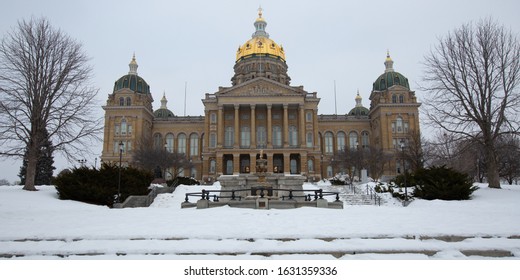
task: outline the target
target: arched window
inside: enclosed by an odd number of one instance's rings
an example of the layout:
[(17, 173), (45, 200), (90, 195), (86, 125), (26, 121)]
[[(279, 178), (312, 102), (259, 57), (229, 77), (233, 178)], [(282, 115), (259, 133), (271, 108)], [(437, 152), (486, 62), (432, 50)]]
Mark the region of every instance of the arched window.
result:
[(234, 127), (230, 126), (229, 126), (225, 128), (225, 141), (224, 146), (228, 148), (233, 147), (234, 143)]
[(298, 131), (296, 126), (290, 126), (289, 129), (289, 145), (294, 147), (298, 145)]
[[(193, 156), (198, 156), (199, 152), (199, 138), (198, 134), (194, 133), (193, 132), (190, 136), (190, 155)], [(194, 177), (196, 176), (191, 175)]]
[(272, 131), (273, 129), (272, 142), (273, 146), (277, 147), (281, 147), (282, 145), (282, 134), (281, 127), (279, 126), (273, 126)]
[(308, 148), (312, 148), (313, 146), (313, 134), (312, 132), (308, 132), (306, 136), (306, 145)]
[(154, 148), (157, 149), (162, 149), (163, 147), (162, 135), (160, 133), (156, 133), (154, 136)]
[(132, 98), (128, 97), (126, 99), (126, 106), (131, 106), (131, 99)]
[(358, 145), (358, 133), (354, 131), (351, 131), (349, 135), (349, 148), (352, 149), (356, 149)]
[(251, 139), (250, 132), (250, 128), (246, 126), (242, 126), (244, 127), (241, 127), (241, 145), (240, 143), (241, 148), (249, 148), (250, 146)]
[(405, 96), (401, 95), (399, 97), (399, 103), (404, 103), (404, 97)]
[(124, 99), (125, 98), (121, 97), (119, 99), (119, 104), (120, 106), (124, 106)]
[(166, 148), (168, 152), (173, 152), (174, 146), (174, 135), (172, 133), (168, 133), (166, 136)]
[(403, 132), (403, 119), (401, 117), (397, 117), (396, 122), (396, 126), (398, 134), (399, 133)]
[(392, 103), (397, 103), (397, 96), (396, 95), (392, 95)]
[(307, 163), (308, 171), (309, 172), (314, 172), (314, 161), (311, 159), (309, 159)]
[(256, 133), (257, 141), (257, 148), (266, 148), (266, 143), (267, 139), (266, 130), (265, 126), (258, 126), (257, 129)]
[(370, 143), (369, 142), (369, 133), (367, 131), (363, 131), (361, 135), (362, 135), (362, 147), (364, 148), (368, 148)]
[(333, 153), (333, 136), (332, 132), (326, 132), (324, 138), (325, 149), (325, 153)]
[(343, 132), (338, 132), (337, 137), (337, 151), (340, 151), (345, 149), (346, 145), (346, 134)]
[(181, 154), (186, 154), (186, 135), (183, 133), (182, 133), (178, 135), (178, 139), (177, 144), (178, 142), (177, 152)]

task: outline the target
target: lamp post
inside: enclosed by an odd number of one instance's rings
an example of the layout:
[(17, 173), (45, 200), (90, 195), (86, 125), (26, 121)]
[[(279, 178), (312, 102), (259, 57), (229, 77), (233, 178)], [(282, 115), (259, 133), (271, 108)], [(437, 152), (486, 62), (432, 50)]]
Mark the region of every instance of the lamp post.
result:
[(406, 177), (407, 177), (405, 164), (404, 151), (405, 143), (404, 145), (404, 140), (401, 140), (400, 145), (402, 153), (401, 157), (402, 155), (403, 166), (402, 168), (404, 172), (404, 178), (405, 196), (405, 204), (408, 200), (407, 187)]
[(121, 173), (122, 157), (123, 147), (124, 145), (122, 141), (120, 141), (118, 147), (119, 145), (119, 164), (118, 181), (118, 189), (117, 202), (120, 203), (121, 203), (121, 193), (120, 189), (121, 185)]

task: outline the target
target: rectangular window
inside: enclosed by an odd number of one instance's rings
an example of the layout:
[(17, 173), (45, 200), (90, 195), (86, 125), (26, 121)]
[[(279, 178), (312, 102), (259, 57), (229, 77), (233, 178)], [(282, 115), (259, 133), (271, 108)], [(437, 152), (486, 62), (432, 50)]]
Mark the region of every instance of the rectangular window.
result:
[(307, 134), (306, 141), (306, 145), (308, 148), (312, 148), (313, 146), (313, 134), (312, 132), (308, 132)]
[(395, 133), (395, 122), (392, 122), (391, 126), (392, 128), (392, 133)]
[(119, 135), (120, 133), (120, 127), (117, 123), (115, 126), (115, 135)]
[(128, 133), (128, 135), (132, 135), (132, 125), (128, 125), (127, 127)]
[(404, 132), (407, 133), (408, 133), (409, 127), (409, 125), (406, 121), (404, 124)]
[(311, 112), (307, 112), (306, 115), (306, 122), (312, 122), (312, 114)]
[(242, 127), (241, 132), (241, 148), (249, 148), (250, 146), (250, 132), (249, 127)]
[(215, 133), (211, 133), (210, 136), (210, 148), (215, 148), (216, 146), (216, 135)]

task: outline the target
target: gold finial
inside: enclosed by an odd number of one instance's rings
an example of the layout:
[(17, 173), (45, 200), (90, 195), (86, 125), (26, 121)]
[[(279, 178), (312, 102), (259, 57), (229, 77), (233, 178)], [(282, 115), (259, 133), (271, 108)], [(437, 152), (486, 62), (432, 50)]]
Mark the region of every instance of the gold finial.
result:
[(262, 12), (263, 10), (260, 5), (258, 9), (258, 14), (259, 18), (262, 18)]

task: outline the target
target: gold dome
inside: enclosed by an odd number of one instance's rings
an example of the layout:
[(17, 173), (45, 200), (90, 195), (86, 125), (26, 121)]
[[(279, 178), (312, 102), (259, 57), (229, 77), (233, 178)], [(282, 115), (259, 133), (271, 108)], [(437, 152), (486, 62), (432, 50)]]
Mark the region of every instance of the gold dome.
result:
[(236, 62), (244, 58), (254, 56), (269, 56), (273, 57), (278, 58), (285, 62), (285, 53), (283, 47), (282, 47), (272, 40), (268, 38), (264, 37), (256, 37), (249, 40), (244, 44), (238, 48), (236, 56)]
[(275, 42), (269, 38), (269, 34), (265, 30), (267, 23), (262, 16), (262, 9), (261, 6), (258, 10), (258, 17), (254, 23), (256, 30), (253, 34), (251, 39), (244, 44), (238, 48), (236, 56), (236, 62), (237, 62), (244, 58), (255, 56), (267, 56), (280, 59), (285, 63), (285, 55), (283, 47), (282, 47)]

